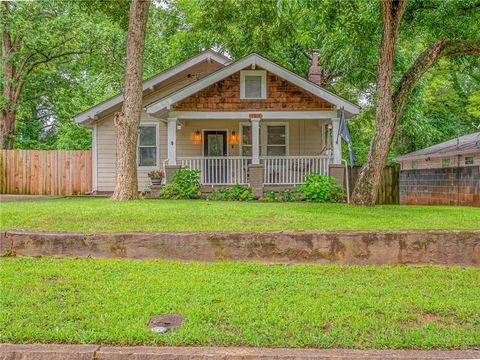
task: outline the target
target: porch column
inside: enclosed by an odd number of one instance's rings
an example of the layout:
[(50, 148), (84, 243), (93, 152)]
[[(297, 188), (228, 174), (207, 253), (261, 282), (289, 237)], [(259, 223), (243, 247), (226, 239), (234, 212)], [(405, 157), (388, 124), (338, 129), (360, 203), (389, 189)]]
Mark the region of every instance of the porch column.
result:
[(252, 130), (252, 164), (260, 164), (260, 136), (259, 132), (260, 128), (260, 119), (258, 118), (251, 118)]
[(177, 122), (177, 118), (168, 118), (168, 129), (167, 134), (168, 144), (167, 151), (168, 161), (168, 165), (176, 165), (176, 142)]
[(332, 121), (332, 141), (333, 159), (333, 163), (336, 164), (341, 164), (342, 154), (342, 150), (341, 137), (339, 136), (340, 128), (340, 119), (338, 118), (333, 118)]

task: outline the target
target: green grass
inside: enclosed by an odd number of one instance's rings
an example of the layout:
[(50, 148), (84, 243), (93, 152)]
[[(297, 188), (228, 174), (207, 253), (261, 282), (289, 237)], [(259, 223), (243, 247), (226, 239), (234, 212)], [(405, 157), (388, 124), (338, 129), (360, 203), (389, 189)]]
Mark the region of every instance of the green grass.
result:
[(191, 231), (224, 230), (240, 231), (255, 230), (386, 230), (409, 229), (480, 229), (480, 208), (445, 206), (391, 206), (359, 207), (343, 204), (288, 203), (230, 202), (216, 202), (200, 200), (142, 200), (127, 202), (116, 202), (107, 198), (66, 198), (44, 201), (5, 202), (0, 205), (1, 214), (0, 229), (17, 229), (99, 232), (143, 231), (147, 232), (164, 231)]
[[(32, 342), (93, 343), (128, 345), (137, 344), (192, 345), (345, 348), (471, 348), (480, 345), (480, 270), (475, 268), (443, 267), (304, 265), (275, 265), (232, 263), (209, 263), (138, 260), (120, 260), (3, 258), (0, 262), (0, 342), (28, 343)], [(165, 313), (181, 313), (187, 318), (181, 329), (167, 334), (155, 334), (148, 331), (146, 325), (150, 316)]]

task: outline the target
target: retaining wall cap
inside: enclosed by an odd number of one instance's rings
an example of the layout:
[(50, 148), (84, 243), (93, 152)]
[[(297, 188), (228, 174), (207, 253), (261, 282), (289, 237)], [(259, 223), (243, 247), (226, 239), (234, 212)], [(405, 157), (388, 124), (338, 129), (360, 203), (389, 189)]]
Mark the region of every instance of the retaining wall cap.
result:
[(100, 347), (97, 345), (73, 345), (51, 344), (0, 344), (0, 360), (28, 360), (32, 359), (39, 360), (93, 360), (96, 352)]
[(387, 359), (409, 360), (452, 359), (480, 359), (480, 351), (463, 351), (455, 350), (451, 351), (429, 350), (355, 350), (333, 349), (270, 349), (266, 348), (184, 347), (159, 347), (147, 346), (125, 347), (113, 347), (93, 345), (61, 345), (53, 344), (49, 345), (39, 344), (26, 345), (0, 344), (0, 359), (45, 360), (65, 359), (70, 360), (114, 360), (133, 359), (137, 360), (176, 359), (192, 359), (201, 360), (210, 359), (263, 360), (270, 359), (281, 360), (285, 359), (314, 360), (365, 360), (370, 359), (374, 360)]

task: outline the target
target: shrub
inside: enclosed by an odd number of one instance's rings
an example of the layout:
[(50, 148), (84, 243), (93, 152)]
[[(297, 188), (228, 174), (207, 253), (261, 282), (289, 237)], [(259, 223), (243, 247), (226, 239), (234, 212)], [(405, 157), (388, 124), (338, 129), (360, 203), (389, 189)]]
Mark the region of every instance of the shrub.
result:
[(345, 192), (342, 186), (337, 182), (336, 178), (313, 173), (311, 174), (307, 174), (305, 183), (300, 186), (299, 189), (302, 193), (307, 201), (314, 202), (319, 202), (323, 203), (328, 202), (341, 202), (345, 201)]
[(201, 186), (200, 179), (200, 170), (191, 170), (185, 167), (182, 167), (174, 173), (172, 177), (169, 182), (169, 184), (173, 184), (184, 193), (187, 198), (191, 198), (199, 195), (200, 190)]
[(230, 187), (215, 189), (212, 193), (208, 198), (209, 200), (224, 201), (249, 201), (253, 200), (254, 196), (252, 188), (246, 186), (238, 185)]
[(162, 199), (171, 199), (175, 200), (184, 199), (188, 199), (189, 197), (185, 192), (178, 184), (171, 182), (169, 182), (159, 190), (159, 198)]
[(303, 197), (301, 193), (298, 188), (292, 188), (290, 189), (285, 189), (275, 192), (270, 190), (265, 193), (260, 199), (261, 201), (272, 202), (289, 202), (302, 201)]

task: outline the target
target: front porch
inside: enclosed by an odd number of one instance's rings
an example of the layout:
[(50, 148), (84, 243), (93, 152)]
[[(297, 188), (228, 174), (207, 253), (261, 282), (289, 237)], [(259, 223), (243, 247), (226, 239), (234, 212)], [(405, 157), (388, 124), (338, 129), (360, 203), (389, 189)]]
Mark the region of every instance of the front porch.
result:
[(331, 175), (330, 167), (341, 168), (341, 140), (338, 136), (340, 121), (336, 111), (286, 111), (282, 112), (241, 113), (237, 112), (220, 113), (216, 112), (170, 112), (167, 120), (167, 157), (163, 163), (167, 182), (173, 172), (181, 167), (199, 170), (201, 183), (206, 187), (227, 186), (238, 184), (251, 186), (257, 194), (261, 195), (265, 187), (279, 186), (284, 187), (295, 186), (304, 182), (306, 173), (318, 173), (324, 175)]

